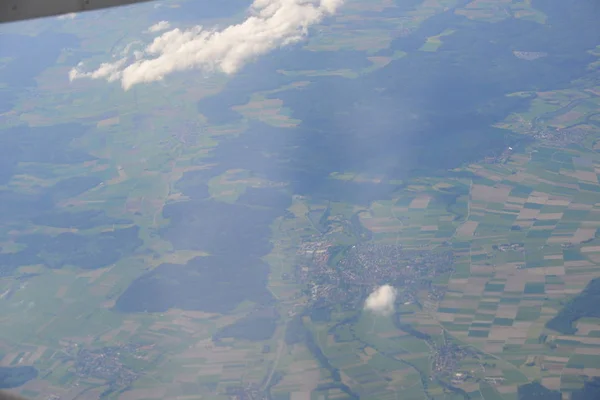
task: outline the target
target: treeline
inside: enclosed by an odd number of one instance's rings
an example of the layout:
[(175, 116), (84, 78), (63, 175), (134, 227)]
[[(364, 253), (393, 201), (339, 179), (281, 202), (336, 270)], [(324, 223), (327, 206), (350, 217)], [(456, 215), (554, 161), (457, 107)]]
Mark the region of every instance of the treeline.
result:
[(320, 385), (316, 388), (323, 391), (331, 389), (338, 389), (342, 391), (351, 399), (359, 399), (359, 396), (349, 387), (342, 382), (339, 370), (331, 364), (318, 345), (311, 331), (305, 327), (302, 318), (302, 314), (296, 314), (288, 323), (286, 327), (285, 340), (286, 344), (290, 345), (298, 343), (304, 343), (323, 369), (326, 369), (331, 375), (334, 382)]
[(410, 324), (404, 323), (401, 320), (402, 313), (396, 312), (393, 317), (393, 322), (396, 328), (417, 338), (422, 340), (429, 341), (431, 340), (431, 336), (412, 327)]
[(251, 314), (240, 319), (232, 324), (225, 326), (213, 335), (213, 340), (218, 341), (225, 338), (243, 339), (251, 341), (262, 341), (271, 339), (275, 331), (278, 318), (277, 314), (269, 315), (253, 315)]
[(578, 295), (569, 301), (557, 315), (546, 323), (546, 327), (564, 334), (574, 334), (577, 330), (574, 325), (577, 320), (586, 317), (593, 317), (600, 318), (600, 307), (597, 306), (600, 304), (600, 278), (596, 278), (588, 283), (585, 289)]
[(572, 392), (571, 396), (571, 400), (583, 400), (600, 399), (600, 378), (596, 377), (594, 379), (586, 381), (581, 389)]
[(35, 379), (38, 375), (37, 369), (31, 366), (19, 366), (17, 367), (0, 367), (0, 389), (8, 389), (18, 387), (24, 384), (30, 380)]
[(258, 342), (271, 339), (277, 325), (277, 319), (270, 317), (245, 317), (229, 325), (225, 326), (213, 335), (213, 340), (218, 341), (225, 338), (242, 339)]
[[(562, 396), (561, 392), (557, 390), (553, 390), (549, 389), (537, 382), (532, 382), (518, 387), (518, 400), (561, 400)], [(600, 378), (597, 377), (586, 381), (581, 389), (571, 392), (570, 400), (591, 400), (600, 399)]]
[(327, 357), (323, 354), (314, 337), (311, 331), (305, 327), (300, 314), (297, 314), (288, 324), (286, 331), (285, 340), (286, 344), (304, 343), (323, 368), (329, 371), (334, 381), (339, 382), (342, 380), (338, 369), (331, 365)]
[(518, 400), (562, 400), (562, 394), (558, 391), (549, 389), (542, 385), (538, 382), (530, 382), (532, 383), (525, 384), (518, 387)]

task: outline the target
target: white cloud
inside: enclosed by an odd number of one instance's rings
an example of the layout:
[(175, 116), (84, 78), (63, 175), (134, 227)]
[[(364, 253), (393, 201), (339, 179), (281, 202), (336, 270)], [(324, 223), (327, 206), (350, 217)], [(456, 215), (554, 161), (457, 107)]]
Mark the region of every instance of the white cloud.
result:
[[(105, 78), (109, 82), (118, 80), (121, 76), (120, 70), (125, 64), (127, 60), (126, 59), (122, 59), (112, 63), (102, 63), (95, 71), (87, 73), (82, 73), (77, 70), (77, 68), (72, 69), (69, 73), (69, 79), (72, 81), (79, 78), (84, 77), (93, 78), (91, 79)], [(81, 62), (78, 66), (79, 68), (83, 66)]]
[(369, 310), (377, 314), (385, 316), (392, 314), (394, 311), (394, 304), (396, 299), (397, 293), (396, 289), (389, 285), (384, 285), (375, 289), (367, 298), (364, 306), (365, 310)]
[(167, 29), (170, 28), (170, 23), (167, 21), (161, 21), (153, 25), (148, 28), (147, 32), (152, 33), (159, 32)]
[(68, 14), (64, 14), (57, 17), (57, 19), (61, 20), (72, 19), (76, 18), (77, 14), (75, 13), (66, 13)]
[[(143, 56), (143, 52), (139, 50), (134, 50), (134, 49), (138, 44), (140, 48), (144, 48), (144, 43), (140, 41), (129, 42), (125, 47), (120, 53), (120, 57), (127, 57), (128, 55), (132, 55), (137, 58), (135, 59), (139, 59)], [(116, 53), (113, 57), (117, 57)]]
[(70, 72), (70, 80), (85, 78), (115, 80), (120, 79), (122, 87), (126, 90), (139, 83), (157, 81), (174, 72), (195, 69), (218, 70), (228, 74), (236, 73), (246, 63), (274, 49), (300, 41), (306, 36), (308, 27), (319, 22), (325, 17), (334, 13), (344, 0), (255, 0), (250, 9), (250, 16), (242, 23), (229, 26), (220, 31), (204, 29), (201, 25), (185, 30), (175, 29), (168, 31), (157, 37), (145, 49), (141, 57), (124, 57), (113, 63), (105, 63), (93, 72), (81, 72), (81, 63)]

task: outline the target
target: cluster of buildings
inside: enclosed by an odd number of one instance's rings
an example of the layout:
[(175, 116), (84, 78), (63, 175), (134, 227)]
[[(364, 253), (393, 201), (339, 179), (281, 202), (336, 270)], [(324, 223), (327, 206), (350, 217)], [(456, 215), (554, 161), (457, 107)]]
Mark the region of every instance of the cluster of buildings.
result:
[[(410, 303), (416, 302), (417, 291), (425, 287), (430, 288), (433, 293), (432, 298), (443, 298), (443, 292), (431, 286), (431, 280), (435, 277), (453, 270), (454, 257), (452, 251), (438, 252), (426, 250), (405, 250), (401, 245), (388, 245), (368, 243), (361, 243), (345, 248), (332, 248), (332, 244), (324, 240), (318, 240), (303, 244), (298, 251), (300, 261), (296, 271), (296, 280), (307, 285), (311, 302), (342, 304), (344, 308), (351, 309), (357, 305), (355, 301), (361, 301), (364, 293), (369, 293), (373, 286), (386, 283), (405, 288), (399, 294), (399, 301)], [(335, 262), (331, 261), (331, 257), (335, 257)]]
[(495, 155), (488, 156), (483, 159), (483, 162), (487, 164), (502, 164), (507, 162), (512, 154), (513, 154), (513, 149), (512, 147), (508, 147), (502, 151), (502, 153)]
[(446, 342), (442, 346), (438, 346), (433, 357), (432, 370), (434, 374), (450, 377), (452, 381), (460, 380), (464, 381), (469, 377), (469, 373), (465, 372), (456, 372), (459, 367), (459, 362), (468, 357), (473, 357), (478, 358), (477, 353), (467, 347), (463, 347), (453, 343)]
[(317, 263), (322, 265), (326, 265), (329, 260), (329, 248), (333, 245), (328, 241), (320, 239), (316, 239), (315, 241), (306, 241), (301, 244), (297, 251), (297, 254), (311, 259), (313, 263)]
[(446, 293), (448, 287), (442, 286), (431, 285), (430, 291), (428, 293), (428, 300), (435, 302), (438, 302), (442, 300)]
[(266, 400), (270, 398), (257, 384), (249, 383), (245, 386), (233, 386), (226, 389), (226, 395), (235, 400)]
[(492, 249), (497, 250), (503, 252), (509, 251), (524, 252), (525, 248), (523, 243), (509, 243), (511, 244), (506, 244), (494, 245)]
[(578, 127), (569, 127), (571, 128), (559, 129), (545, 128), (535, 133), (534, 138), (561, 148), (571, 144), (577, 144), (582, 142), (590, 133), (589, 131)]
[[(309, 303), (316, 307), (334, 304), (340, 305), (345, 309), (355, 309), (362, 306), (362, 301), (374, 286), (387, 283), (399, 288), (396, 301), (407, 304), (418, 303), (424, 292), (428, 293), (424, 303), (438, 303), (446, 294), (446, 287), (432, 284), (435, 277), (452, 272), (454, 268), (454, 253), (449, 250), (404, 249), (401, 245), (379, 244), (364, 242), (351, 246), (334, 246), (323, 237), (315, 237), (302, 244), (297, 252), (298, 264), (294, 278), (307, 286), (305, 293), (309, 295)], [(473, 377), (472, 373), (459, 370), (461, 361), (469, 357), (480, 359), (476, 351), (446, 340), (441, 345), (430, 339), (426, 339), (433, 352), (432, 359), (432, 370), (435, 376), (453, 384), (460, 384)], [(522, 251), (522, 244), (512, 243), (497, 246), (497, 251)], [(257, 398), (244, 394), (244, 399)]]
[[(75, 371), (76, 375), (84, 378), (91, 377), (106, 380), (112, 387), (127, 387), (140, 376), (139, 374), (126, 367), (122, 362), (122, 357), (128, 354), (133, 356), (141, 346), (133, 344), (125, 344), (125, 345), (106, 347), (96, 350), (80, 349), (77, 355), (75, 365)], [(144, 356), (138, 354), (137, 358), (144, 357)]]
[(437, 378), (445, 381), (449, 381), (451, 385), (459, 386), (469, 379), (476, 379), (472, 371), (459, 370), (461, 361), (469, 357), (474, 359), (481, 360), (479, 353), (475, 350), (471, 348), (461, 346), (448, 340), (444, 331), (442, 331), (443, 337), (443, 342), (441, 345), (430, 342), (435, 351), (433, 355), (432, 368), (433, 373)]

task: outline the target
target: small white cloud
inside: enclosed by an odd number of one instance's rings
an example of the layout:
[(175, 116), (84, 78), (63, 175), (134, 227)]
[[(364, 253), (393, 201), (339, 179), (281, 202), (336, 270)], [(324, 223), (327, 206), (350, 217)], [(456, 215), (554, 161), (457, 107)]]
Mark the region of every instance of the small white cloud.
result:
[(120, 71), (122, 67), (126, 64), (127, 60), (126, 58), (122, 58), (112, 63), (102, 63), (95, 71), (89, 72), (80, 72), (79, 69), (83, 68), (83, 63), (79, 63), (77, 68), (73, 68), (69, 73), (69, 78), (71, 82), (76, 79), (85, 78), (89, 78), (93, 79), (104, 78), (109, 82), (117, 81), (121, 76)]
[(64, 14), (57, 17), (57, 19), (62, 20), (71, 20), (77, 17), (77, 14), (75, 13), (66, 13), (68, 14)]
[(218, 70), (227, 74), (232, 74), (257, 57), (275, 49), (300, 41), (307, 35), (308, 27), (318, 23), (325, 17), (334, 13), (342, 4), (344, 0), (255, 0), (250, 9), (250, 16), (241, 23), (227, 27), (220, 31), (204, 29), (201, 25), (185, 30), (175, 29), (165, 32), (156, 38), (146, 47), (141, 55), (103, 64), (93, 72), (82, 72), (79, 65), (70, 72), (71, 80), (80, 78), (105, 79), (109, 81), (120, 79), (122, 87), (126, 90), (139, 83), (157, 81), (174, 72), (195, 69), (202, 69), (208, 71)]
[(154, 33), (169, 29), (170, 27), (170, 23), (167, 21), (161, 21), (153, 25), (148, 28), (147, 32), (152, 33)]
[(396, 299), (397, 293), (396, 289), (389, 285), (384, 285), (375, 289), (367, 298), (365, 302), (364, 309), (368, 310), (380, 315), (386, 316), (392, 314), (394, 311), (394, 304)]

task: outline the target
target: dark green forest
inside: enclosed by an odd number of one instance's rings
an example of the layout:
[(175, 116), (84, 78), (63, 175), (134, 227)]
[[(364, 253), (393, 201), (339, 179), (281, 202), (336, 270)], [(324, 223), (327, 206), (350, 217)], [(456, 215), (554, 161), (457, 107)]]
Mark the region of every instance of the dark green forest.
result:
[(8, 389), (18, 387), (33, 379), (37, 377), (38, 373), (37, 369), (31, 366), (20, 366), (16, 367), (0, 367), (0, 389)]
[(577, 331), (574, 325), (580, 318), (589, 317), (600, 317), (600, 307), (597, 306), (600, 304), (600, 278), (596, 278), (588, 283), (585, 289), (578, 295), (567, 302), (557, 315), (546, 323), (546, 327), (564, 334), (573, 334)]

